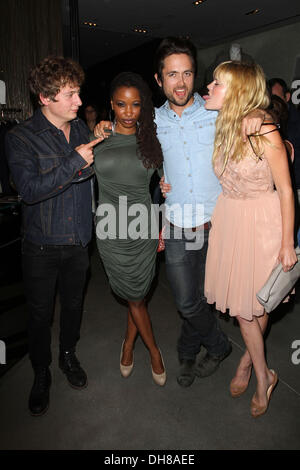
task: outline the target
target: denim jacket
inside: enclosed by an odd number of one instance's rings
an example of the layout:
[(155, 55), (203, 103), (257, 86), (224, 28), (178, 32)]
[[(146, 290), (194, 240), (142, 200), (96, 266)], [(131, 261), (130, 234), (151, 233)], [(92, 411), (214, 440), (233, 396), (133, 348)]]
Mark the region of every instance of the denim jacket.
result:
[(70, 143), (66, 140), (63, 132), (50, 123), (39, 109), (31, 117), (8, 132), (6, 138), (6, 151), (12, 178), (18, 192), (22, 199), (23, 213), (23, 238), (37, 244), (66, 245), (81, 244), (86, 247), (91, 238), (92, 227), (91, 188), (90, 177), (93, 173), (93, 169), (89, 167), (84, 170), (80, 170), (85, 164), (85, 160), (73, 149), (78, 146), (89, 142), (89, 132), (85, 124), (79, 119), (71, 120)]

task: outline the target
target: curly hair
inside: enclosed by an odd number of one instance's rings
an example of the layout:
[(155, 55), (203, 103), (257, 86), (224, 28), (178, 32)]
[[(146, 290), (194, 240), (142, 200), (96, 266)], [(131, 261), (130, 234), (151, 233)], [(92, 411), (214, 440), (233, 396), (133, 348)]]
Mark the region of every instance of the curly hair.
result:
[(84, 71), (78, 63), (69, 58), (50, 56), (47, 57), (31, 70), (28, 80), (29, 87), (32, 94), (41, 106), (42, 104), (39, 99), (40, 94), (45, 97), (55, 101), (55, 97), (65, 85), (81, 86), (84, 80)]
[[(227, 61), (218, 65), (214, 73), (214, 78), (222, 81), (227, 85), (227, 89), (222, 107), (217, 118), (216, 123), (215, 143), (213, 157), (213, 162), (221, 152), (224, 158), (223, 167), (223, 172), (227, 163), (229, 157), (237, 161), (241, 160), (245, 155), (248, 146), (243, 141), (241, 130), (242, 121), (244, 117), (254, 110), (259, 108), (264, 110), (268, 108), (270, 101), (266, 86), (266, 82), (264, 72), (258, 64), (248, 64), (237, 61)], [(267, 139), (259, 136), (256, 140), (258, 147), (256, 152), (260, 153), (261, 145)]]
[(158, 168), (162, 165), (163, 159), (161, 146), (156, 133), (156, 125), (154, 121), (155, 114), (150, 89), (147, 84), (140, 75), (132, 72), (122, 72), (113, 79), (110, 89), (110, 96), (112, 100), (116, 90), (121, 87), (136, 88), (139, 92), (141, 100), (141, 110), (136, 133), (138, 149), (138, 157), (142, 160), (144, 167), (148, 169), (153, 168)]

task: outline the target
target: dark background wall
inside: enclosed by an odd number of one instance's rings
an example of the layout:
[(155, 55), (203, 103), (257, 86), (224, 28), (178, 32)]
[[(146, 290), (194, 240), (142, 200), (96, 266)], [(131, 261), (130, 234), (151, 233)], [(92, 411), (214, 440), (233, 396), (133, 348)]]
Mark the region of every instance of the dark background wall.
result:
[(0, 79), (6, 83), (6, 89), (7, 107), (20, 108), (21, 111), (18, 117), (21, 119), (28, 117), (32, 112), (32, 107), (28, 90), (27, 79), (31, 67), (35, 65), (43, 58), (51, 54), (58, 55), (62, 55), (63, 51), (62, 37), (61, 4), (61, 0), (1, 0), (0, 5)]
[(155, 51), (161, 40), (157, 39), (151, 42), (132, 50), (114, 57), (109, 60), (93, 66), (86, 70), (86, 78), (85, 83), (82, 88), (81, 96), (84, 103), (91, 102), (97, 104), (100, 108), (105, 107), (109, 110), (109, 90), (112, 79), (119, 73), (123, 71), (132, 71), (140, 74), (151, 88), (153, 95), (153, 99), (155, 106), (159, 106), (165, 101), (158, 86), (155, 81), (154, 74), (153, 60)]

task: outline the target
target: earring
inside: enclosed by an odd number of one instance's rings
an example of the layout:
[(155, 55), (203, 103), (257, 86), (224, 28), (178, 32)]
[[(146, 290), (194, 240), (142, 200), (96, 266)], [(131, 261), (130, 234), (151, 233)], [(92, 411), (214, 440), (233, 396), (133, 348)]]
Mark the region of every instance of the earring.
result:
[(109, 112), (109, 120), (112, 122), (114, 122), (115, 118), (115, 114), (113, 108), (111, 108)]

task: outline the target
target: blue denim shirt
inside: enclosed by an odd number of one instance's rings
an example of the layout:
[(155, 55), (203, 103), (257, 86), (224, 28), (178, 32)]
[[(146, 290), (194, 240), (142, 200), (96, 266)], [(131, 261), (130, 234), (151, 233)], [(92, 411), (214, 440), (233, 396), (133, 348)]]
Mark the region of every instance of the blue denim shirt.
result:
[(171, 109), (167, 100), (156, 112), (157, 135), (161, 144), (164, 158), (164, 173), (166, 182), (170, 183), (172, 187), (166, 198), (166, 218), (175, 225), (186, 228), (198, 226), (210, 220), (217, 198), (221, 191), (221, 186), (213, 170), (212, 157), (214, 142), (216, 111), (209, 111), (204, 108), (204, 101), (199, 94), (195, 92), (193, 104), (185, 109), (180, 117)]
[(81, 170), (86, 161), (73, 148), (89, 142), (89, 132), (87, 126), (79, 119), (71, 120), (70, 143), (66, 140), (63, 132), (50, 123), (39, 109), (31, 117), (8, 132), (6, 138), (6, 151), (13, 181), (22, 200), (23, 212), (23, 237), (35, 244), (66, 245), (81, 244), (85, 247), (91, 239), (92, 227), (91, 192), (91, 186), (89, 178), (93, 173), (91, 167)]

